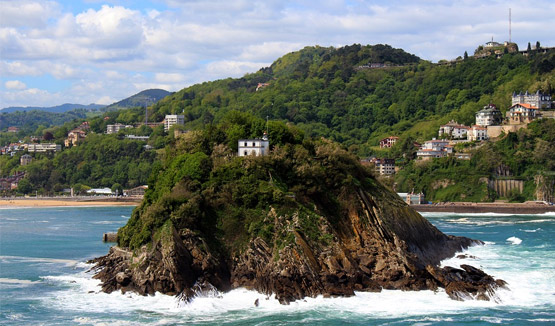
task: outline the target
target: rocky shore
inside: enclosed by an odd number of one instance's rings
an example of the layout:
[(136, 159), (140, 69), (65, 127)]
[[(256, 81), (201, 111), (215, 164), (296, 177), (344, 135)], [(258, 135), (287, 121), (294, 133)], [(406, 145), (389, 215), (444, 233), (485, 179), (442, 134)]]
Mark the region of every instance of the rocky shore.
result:
[(323, 295), (327, 297), (353, 295), (355, 291), (379, 291), (383, 289), (420, 290), (444, 288), (451, 298), (457, 300), (469, 299), (492, 300), (495, 289), (505, 286), (505, 281), (495, 279), (476, 268), (466, 265), (459, 269), (449, 267), (439, 268), (440, 261), (471, 245), (481, 245), (480, 241), (445, 235), (405, 204), (392, 198), (392, 204), (361, 191), (349, 194), (345, 199), (354, 204), (345, 213), (344, 220), (336, 227), (322, 219), (319, 232), (330, 237), (328, 245), (316, 245), (307, 238), (302, 229), (295, 226), (295, 216), (279, 216), (273, 209), (269, 212), (266, 220), (278, 229), (283, 228), (290, 229), (295, 242), (280, 249), (278, 253), (273, 245), (260, 238), (253, 239), (243, 251), (225, 256), (213, 252), (204, 239), (188, 229), (177, 230), (172, 227), (151, 246), (144, 246), (138, 253), (114, 246), (108, 255), (95, 259), (96, 277), (103, 282), (102, 287), (105, 292), (122, 291), (131, 291), (150, 296), (156, 292), (179, 296), (186, 301), (204, 292), (225, 291), (240, 287), (256, 290), (267, 295), (274, 295), (283, 304), (309, 296)]

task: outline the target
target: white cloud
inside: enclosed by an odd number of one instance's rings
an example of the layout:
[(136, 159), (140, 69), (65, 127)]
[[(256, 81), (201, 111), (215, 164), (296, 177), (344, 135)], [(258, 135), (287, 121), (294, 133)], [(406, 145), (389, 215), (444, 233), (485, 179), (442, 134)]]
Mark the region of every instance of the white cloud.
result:
[(53, 1), (37, 1), (15, 0), (8, 1), (2, 0), (0, 3), (0, 26), (19, 27), (42, 27), (46, 25), (48, 21), (48, 19), (57, 14), (59, 10), (59, 5)]
[(164, 83), (175, 83), (182, 82), (185, 80), (185, 76), (183, 74), (177, 73), (156, 73), (155, 75), (155, 79), (157, 82)]
[(22, 90), (27, 88), (27, 85), (24, 83), (18, 80), (14, 80), (10, 81), (6, 81), (5, 83), (5, 87), (10, 90)]
[(111, 96), (103, 96), (94, 101), (94, 103), (98, 104), (107, 105), (117, 102), (118, 100), (115, 99), (110, 97)]
[(454, 58), (467, 51), (471, 54), (477, 46), (492, 38), (501, 42), (508, 38), (508, 7), (513, 8), (513, 39), (522, 47), (537, 40), (546, 46), (555, 46), (555, 36), (549, 27), (555, 25), (555, 3), (548, 0), (523, 0), (517, 3), (507, 3), (494, 0), (459, 0), (452, 2), (434, 0), (412, 1), (366, 1), (324, 0), (317, 2), (268, 0), (263, 2), (218, 0), (156, 0), (158, 4), (165, 3), (170, 9), (140, 9), (131, 1), (94, 1), (94, 3), (115, 3), (76, 13), (69, 12), (56, 2), (27, 0), (13, 1), (0, 0), (0, 75), (14, 79), (50, 76), (66, 85), (57, 93), (14, 90), (1, 94), (3, 103), (11, 105), (43, 105), (35, 102), (43, 94), (45, 102), (58, 99), (62, 102), (94, 102), (100, 99), (122, 99), (146, 88), (155, 87), (176, 90), (195, 83), (229, 77), (238, 77), (268, 65), (282, 55), (311, 45), (340, 46), (354, 43), (367, 44), (386, 43), (434, 61)]

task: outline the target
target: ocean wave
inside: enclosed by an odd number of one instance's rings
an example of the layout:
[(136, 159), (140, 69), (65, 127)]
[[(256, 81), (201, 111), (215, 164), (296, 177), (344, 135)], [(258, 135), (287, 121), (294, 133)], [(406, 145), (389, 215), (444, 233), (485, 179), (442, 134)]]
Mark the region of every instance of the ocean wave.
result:
[(513, 236), (508, 238), (507, 237), (506, 241), (510, 242), (514, 245), (519, 245), (523, 242), (522, 241), (520, 238)]

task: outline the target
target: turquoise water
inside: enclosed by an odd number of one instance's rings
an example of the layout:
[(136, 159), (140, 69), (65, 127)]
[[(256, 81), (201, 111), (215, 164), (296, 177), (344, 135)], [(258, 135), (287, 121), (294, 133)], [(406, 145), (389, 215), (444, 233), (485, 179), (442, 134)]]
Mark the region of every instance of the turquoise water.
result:
[[(441, 230), (447, 233), (485, 240), (487, 245), (470, 248), (467, 253), (477, 258), (469, 259), (451, 259), (443, 263), (454, 266), (464, 263), (479, 267), (491, 274), (508, 282), (510, 290), (498, 291), (496, 302), (470, 301), (459, 302), (448, 299), (444, 292), (423, 291), (419, 292), (385, 291), (378, 293), (360, 293), (350, 298), (310, 298), (284, 306), (255, 292), (240, 289), (210, 297), (197, 298), (191, 304), (183, 304), (168, 296), (160, 295), (146, 297), (118, 293), (106, 294), (99, 291), (98, 281), (92, 279), (87, 260), (107, 253), (109, 245), (101, 242), (102, 233), (112, 231), (125, 224), (133, 209), (128, 207), (79, 208), (46, 208), (0, 209), (0, 325), (284, 325), (306, 324), (323, 325), (452, 325), (488, 325), (492, 324), (515, 325), (555, 325), (555, 214), (528, 215), (474, 214), (426, 214), (429, 220)], [(261, 300), (258, 308), (253, 305), (256, 299)]]

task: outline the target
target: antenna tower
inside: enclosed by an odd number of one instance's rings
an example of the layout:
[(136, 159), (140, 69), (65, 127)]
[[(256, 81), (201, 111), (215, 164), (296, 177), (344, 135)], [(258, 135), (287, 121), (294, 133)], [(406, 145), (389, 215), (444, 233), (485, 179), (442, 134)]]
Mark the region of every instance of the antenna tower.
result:
[(509, 8), (509, 43), (511, 43), (511, 35), (512, 37), (511, 32), (511, 8)]

